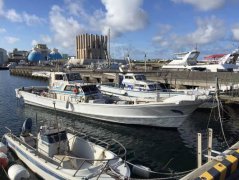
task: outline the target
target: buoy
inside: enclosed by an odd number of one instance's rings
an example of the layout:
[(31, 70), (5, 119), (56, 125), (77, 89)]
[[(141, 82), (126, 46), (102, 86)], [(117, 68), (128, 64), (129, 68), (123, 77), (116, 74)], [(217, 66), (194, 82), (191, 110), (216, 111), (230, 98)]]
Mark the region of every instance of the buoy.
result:
[(30, 175), (27, 169), (21, 165), (17, 164), (15, 164), (11, 166), (8, 170), (8, 175), (11, 180), (21, 180), (23, 178), (28, 179), (26, 178), (30, 178)]
[(74, 94), (78, 94), (79, 92), (78, 87), (74, 87), (72, 91), (73, 91)]
[(132, 172), (134, 174), (140, 177), (147, 178), (149, 178), (150, 174), (150, 170), (151, 172), (150, 168), (146, 167), (142, 165), (133, 165)]
[(8, 158), (6, 154), (2, 152), (0, 152), (0, 166), (4, 168), (6, 168), (8, 166), (8, 162), (9, 162)]
[(6, 154), (8, 150), (7, 146), (1, 142), (0, 143), (0, 152), (2, 152)]

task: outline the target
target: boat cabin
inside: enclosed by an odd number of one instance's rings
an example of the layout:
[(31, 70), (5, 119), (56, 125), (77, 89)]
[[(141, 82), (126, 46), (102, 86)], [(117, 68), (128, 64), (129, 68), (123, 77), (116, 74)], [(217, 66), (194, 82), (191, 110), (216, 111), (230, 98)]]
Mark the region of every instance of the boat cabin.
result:
[(188, 65), (186, 66), (196, 65), (197, 63), (197, 59), (200, 53), (199, 51), (195, 50), (192, 51), (180, 53), (177, 53), (175, 54), (176, 56), (173, 61), (169, 63), (170, 65), (175, 64), (180, 65), (178, 64), (183, 65)]
[(54, 98), (67, 101), (73, 97), (77, 101), (83, 102), (87, 102), (90, 100), (98, 99), (100, 96), (100, 92), (97, 86), (93, 84), (88, 84), (84, 83), (79, 73), (71, 73), (57, 72), (53, 72), (55, 73), (51, 73), (49, 87), (49, 92), (53, 94), (55, 94)]
[(49, 157), (52, 157), (57, 154), (64, 154), (67, 150), (68, 152), (68, 144), (66, 132), (64, 129), (52, 128), (54, 127), (41, 126), (40, 131), (38, 135), (38, 151), (45, 155)]
[(62, 87), (63, 86), (65, 87), (66, 84), (73, 84), (80, 83), (84, 83), (84, 82), (81, 77), (79, 73), (73, 73), (57, 72), (53, 72), (50, 74), (49, 85), (50, 87), (58, 89)]
[(127, 73), (128, 74), (120, 75), (119, 79), (120, 83), (119, 81), (120, 86), (124, 88), (129, 90), (146, 91), (153, 91), (158, 90), (163, 88), (158, 84), (158, 83), (150, 81), (147, 81), (146, 76), (143, 74), (141, 74)]

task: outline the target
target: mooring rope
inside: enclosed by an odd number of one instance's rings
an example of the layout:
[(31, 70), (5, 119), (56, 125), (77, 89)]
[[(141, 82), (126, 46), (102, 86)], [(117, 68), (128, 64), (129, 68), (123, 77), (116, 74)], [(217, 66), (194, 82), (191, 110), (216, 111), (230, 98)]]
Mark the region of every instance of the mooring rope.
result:
[(162, 172), (158, 172), (150, 170), (148, 170), (138, 165), (136, 165), (127, 161), (126, 162), (126, 163), (138, 168), (142, 170), (146, 171), (150, 173), (161, 175), (171, 176), (174, 175), (183, 175), (193, 171), (194, 169), (189, 170), (180, 172), (174, 172), (168, 173)]

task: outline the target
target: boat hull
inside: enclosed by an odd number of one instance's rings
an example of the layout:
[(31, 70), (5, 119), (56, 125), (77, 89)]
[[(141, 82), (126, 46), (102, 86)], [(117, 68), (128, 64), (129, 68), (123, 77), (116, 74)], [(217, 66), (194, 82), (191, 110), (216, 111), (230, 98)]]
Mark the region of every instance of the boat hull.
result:
[(45, 108), (51, 109), (55, 109), (59, 111), (65, 112), (82, 116), (104, 121), (118, 123), (123, 124), (142, 125), (162, 127), (172, 128), (176, 128), (180, 126), (183, 122), (199, 105), (203, 103), (202, 101), (186, 101), (178, 103), (165, 103), (159, 102), (139, 104), (107, 104), (89, 103), (85, 103), (74, 101), (73, 100), (69, 102), (62, 100), (45, 97), (27, 92), (23, 91), (16, 90), (17, 96), (21, 98), (27, 104), (33, 105)]

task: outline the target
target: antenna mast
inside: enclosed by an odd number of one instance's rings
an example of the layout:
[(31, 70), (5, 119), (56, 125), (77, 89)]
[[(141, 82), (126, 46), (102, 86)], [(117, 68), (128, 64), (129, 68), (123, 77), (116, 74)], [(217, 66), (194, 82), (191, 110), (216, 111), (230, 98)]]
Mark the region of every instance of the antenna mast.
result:
[(109, 27), (108, 34), (108, 65), (109, 67), (111, 62), (109, 61), (111, 61), (110, 48), (110, 29)]

